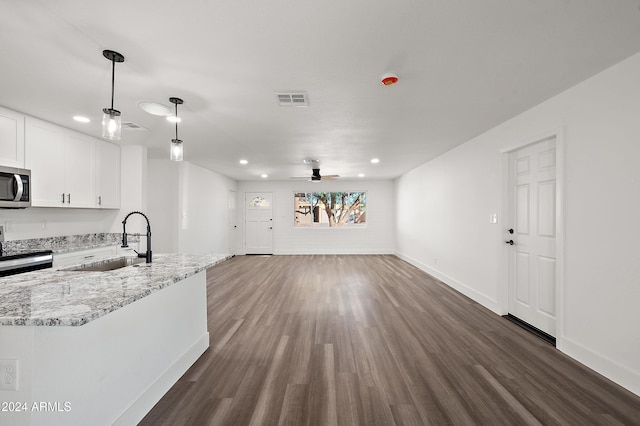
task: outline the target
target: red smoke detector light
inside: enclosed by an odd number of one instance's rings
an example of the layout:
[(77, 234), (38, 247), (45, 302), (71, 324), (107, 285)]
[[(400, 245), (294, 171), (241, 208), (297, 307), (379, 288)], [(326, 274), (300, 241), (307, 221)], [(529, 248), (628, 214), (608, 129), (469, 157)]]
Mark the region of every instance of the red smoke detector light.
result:
[(384, 74), (381, 78), (381, 83), (386, 86), (389, 86), (394, 84), (398, 82), (398, 76), (394, 73), (386, 73), (388, 74)]

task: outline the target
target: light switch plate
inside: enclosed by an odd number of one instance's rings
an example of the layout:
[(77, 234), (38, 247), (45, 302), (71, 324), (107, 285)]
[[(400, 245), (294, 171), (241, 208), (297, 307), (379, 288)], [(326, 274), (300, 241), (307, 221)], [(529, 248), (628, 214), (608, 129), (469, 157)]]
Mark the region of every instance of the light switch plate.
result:
[(489, 223), (494, 224), (498, 223), (497, 222), (497, 214), (490, 214)]

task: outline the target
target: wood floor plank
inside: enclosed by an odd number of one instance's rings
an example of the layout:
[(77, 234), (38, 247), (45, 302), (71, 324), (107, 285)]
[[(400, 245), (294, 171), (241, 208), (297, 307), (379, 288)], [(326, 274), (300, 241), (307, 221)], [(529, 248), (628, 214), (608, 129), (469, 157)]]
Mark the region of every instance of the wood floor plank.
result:
[(211, 268), (207, 273), (209, 348), (142, 421), (140, 425), (420, 425), (578, 425), (640, 425), (640, 398), (567, 357), (548, 344), (498, 316), (430, 276), (392, 255), (312, 255), (308, 256), (238, 256)]

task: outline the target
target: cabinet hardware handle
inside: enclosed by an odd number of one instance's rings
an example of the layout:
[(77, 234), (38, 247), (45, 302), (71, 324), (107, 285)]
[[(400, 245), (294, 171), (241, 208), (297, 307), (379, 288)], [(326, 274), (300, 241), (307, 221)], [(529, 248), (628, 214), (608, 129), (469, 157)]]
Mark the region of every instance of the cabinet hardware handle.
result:
[(513, 245), (515, 244), (513, 240), (512, 240), (505, 241), (506, 244)]
[(98, 205), (102, 205), (102, 199), (100, 195), (98, 198)]
[(71, 193), (67, 194), (67, 203), (69, 204), (71, 203), (70, 198), (70, 194)]
[(65, 195), (66, 194), (62, 193), (62, 202), (64, 205), (65, 201)]

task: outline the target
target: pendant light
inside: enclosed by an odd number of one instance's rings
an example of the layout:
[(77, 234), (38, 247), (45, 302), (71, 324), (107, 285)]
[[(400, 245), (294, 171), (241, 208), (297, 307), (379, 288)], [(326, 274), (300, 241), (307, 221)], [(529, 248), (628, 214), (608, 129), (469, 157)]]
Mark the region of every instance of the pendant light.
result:
[(177, 109), (178, 109), (178, 105), (183, 103), (183, 99), (172, 97), (168, 100), (175, 105), (175, 139), (171, 139), (170, 160), (175, 161), (183, 161), (183, 141), (178, 138), (178, 123), (179, 121)]
[(112, 62), (111, 108), (103, 108), (102, 133), (102, 137), (112, 140), (120, 140), (121, 136), (121, 114), (119, 110), (114, 109), (114, 94), (115, 72), (115, 62), (124, 62), (124, 56), (117, 52), (110, 50), (103, 50), (103, 56)]

